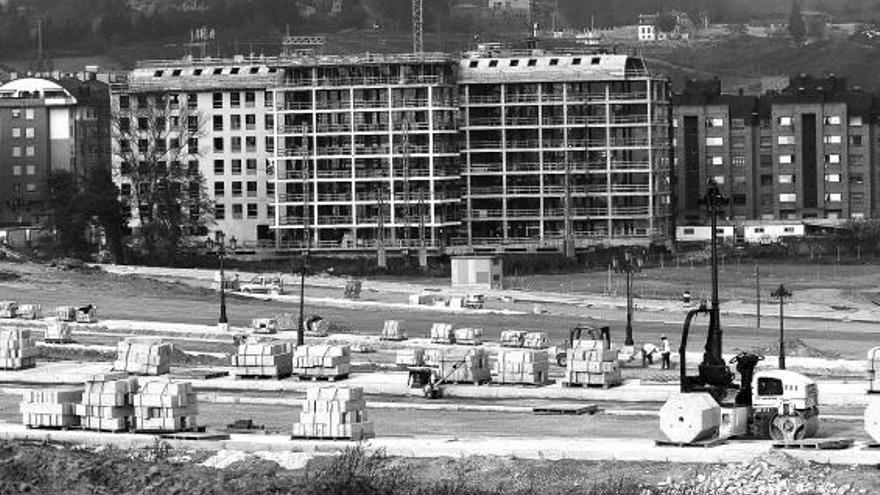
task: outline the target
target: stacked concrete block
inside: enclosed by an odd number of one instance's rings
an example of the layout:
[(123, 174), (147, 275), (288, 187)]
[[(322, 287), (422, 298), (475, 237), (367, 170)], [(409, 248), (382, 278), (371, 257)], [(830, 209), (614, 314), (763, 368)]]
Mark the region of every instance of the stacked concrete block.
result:
[(35, 358), (37, 351), (35, 340), (28, 329), (0, 329), (0, 369), (7, 370), (17, 370), (30, 368), (35, 366)]
[(173, 382), (167, 379), (162, 378), (141, 382), (138, 392), (133, 396), (134, 416), (134, 430), (145, 432), (172, 432), (190, 430), (196, 427), (198, 410), (197, 397), (189, 382)]
[(86, 381), (81, 403), (76, 405), (76, 413), (83, 428), (90, 430), (116, 432), (129, 430), (132, 424), (132, 419), (134, 415), (133, 404), (133, 397), (138, 391), (138, 378), (130, 377), (125, 373), (106, 373), (92, 376)]
[(293, 438), (300, 438), (360, 440), (375, 437), (373, 425), (368, 419), (362, 388), (358, 387), (342, 388), (330, 387), (308, 389), (299, 422), (293, 424)]
[(20, 304), (16, 312), (16, 316), (17, 318), (34, 320), (42, 317), (42, 305), (38, 304)]
[(548, 383), (549, 363), (546, 351), (525, 349), (501, 349), (498, 354), (493, 370), (492, 379), (493, 383), (510, 384), (541, 385)]
[(278, 341), (271, 342), (248, 342), (238, 346), (237, 353), (231, 357), (231, 365), (234, 369), (235, 377), (265, 377), (284, 378), (291, 375), (293, 366), (291, 345), (287, 343)]
[(459, 328), (454, 330), (455, 342), (456, 344), (469, 345), (482, 345), (483, 341), (483, 330), (479, 328)]
[(276, 319), (272, 318), (256, 318), (252, 319), (251, 326), (255, 333), (262, 334), (273, 334), (277, 332), (278, 323)]
[(301, 378), (311, 378), (315, 379), (326, 378), (332, 380), (345, 377), (351, 372), (351, 357), (349, 345), (304, 345), (296, 348), (293, 358), (293, 373)]
[(54, 315), (59, 321), (70, 322), (75, 322), (77, 318), (77, 308), (73, 306), (57, 306), (54, 311)]
[(169, 373), (173, 348), (172, 344), (155, 338), (135, 338), (131, 337), (119, 342), (117, 346), (117, 359), (114, 363), (113, 370), (142, 375), (159, 375)]
[(455, 333), (452, 325), (448, 323), (434, 323), (431, 328), (430, 333), (431, 343), (451, 344), (455, 344)]
[(578, 340), (574, 342), (572, 348), (567, 351), (566, 362), (566, 369), (563, 381), (563, 386), (601, 386), (605, 388), (619, 385), (622, 381), (619, 361), (618, 350), (605, 349), (605, 342), (599, 341)]
[(25, 391), (20, 406), (23, 424), (30, 428), (67, 428), (79, 425), (79, 419), (75, 411), (75, 406), (82, 399), (83, 389), (34, 389)]
[(502, 347), (523, 347), (524, 342), (527, 332), (522, 330), (504, 330), (501, 334), (501, 341), (500, 343)]
[(395, 363), (399, 366), (420, 366), (424, 365), (425, 359), (425, 350), (421, 348), (408, 348), (397, 350)]
[(97, 322), (97, 306), (91, 304), (83, 307), (78, 307), (76, 311), (76, 315), (75, 319), (77, 323), (93, 323)]
[(462, 352), (461, 350), (449, 349), (434, 358), (438, 360), (434, 365), (438, 370), (438, 375), (445, 378), (450, 383), (468, 383), (479, 384), (488, 382), (492, 379), (488, 353), (482, 348), (475, 348)]
[(44, 340), (48, 342), (67, 343), (72, 341), (72, 334), (70, 326), (67, 322), (61, 321), (56, 318), (48, 319), (44, 336)]
[(402, 329), (398, 320), (385, 320), (383, 328), (380, 338), (382, 340), (391, 340), (395, 341), (406, 340), (407, 336), (406, 332)]
[(530, 332), (526, 334), (524, 340), (523, 347), (533, 349), (546, 349), (549, 345), (549, 340), (546, 332)]
[(439, 367), (440, 362), (443, 360), (444, 351), (441, 349), (425, 349), (423, 355), (423, 365), (431, 367)]
[(17, 315), (17, 311), (19, 306), (17, 302), (13, 301), (0, 301), (0, 318), (15, 318)]

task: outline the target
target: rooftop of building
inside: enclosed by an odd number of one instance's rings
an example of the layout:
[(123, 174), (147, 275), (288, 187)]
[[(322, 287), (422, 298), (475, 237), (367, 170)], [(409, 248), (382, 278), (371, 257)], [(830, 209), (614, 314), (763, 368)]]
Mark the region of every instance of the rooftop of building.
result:
[(498, 82), (543, 82), (566, 81), (600, 81), (631, 78), (642, 78), (650, 76), (644, 61), (640, 58), (622, 54), (612, 54), (589, 51), (500, 50), (475, 52), (466, 55), (460, 62), (460, 80), (465, 83)]
[(41, 78), (25, 77), (27, 78), (16, 79), (0, 86), (0, 101), (5, 100), (14, 100), (18, 101), (25, 100), (36, 101), (45, 106), (67, 106), (76, 104), (76, 100), (66, 89), (56, 82), (48, 79)]

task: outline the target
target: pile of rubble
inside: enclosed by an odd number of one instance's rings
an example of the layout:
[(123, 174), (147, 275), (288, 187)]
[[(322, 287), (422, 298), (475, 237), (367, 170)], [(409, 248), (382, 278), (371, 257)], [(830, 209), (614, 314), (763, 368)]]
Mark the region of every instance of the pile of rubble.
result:
[(798, 460), (782, 452), (773, 451), (748, 463), (731, 463), (715, 467), (681, 481), (668, 480), (658, 485), (658, 490), (647, 492), (655, 494), (679, 493), (698, 494), (740, 495), (834, 494), (844, 495), (858, 492), (850, 485), (838, 485), (826, 479), (833, 473), (829, 466), (814, 464)]

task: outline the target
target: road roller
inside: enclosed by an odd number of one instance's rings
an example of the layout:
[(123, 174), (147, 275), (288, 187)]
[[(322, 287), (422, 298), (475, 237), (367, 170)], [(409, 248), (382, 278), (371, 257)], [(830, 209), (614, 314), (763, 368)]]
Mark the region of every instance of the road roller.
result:
[[(689, 311), (685, 319), (679, 351), (680, 383), (680, 394), (671, 397), (660, 409), (660, 424), (662, 433), (673, 443), (688, 444), (719, 439), (736, 438), (772, 439), (778, 441), (792, 441), (815, 437), (819, 427), (818, 390), (816, 383), (804, 375), (786, 370), (761, 370), (755, 374), (755, 368), (764, 357), (743, 351), (726, 363), (721, 354), (721, 333), (716, 306), (714, 311), (703, 302), (699, 308)], [(699, 313), (708, 313), (710, 317), (709, 328), (704, 355), (696, 376), (688, 376), (686, 366), (686, 346), (691, 323)], [(735, 382), (735, 375), (729, 368), (734, 364), (740, 376), (739, 384)]]

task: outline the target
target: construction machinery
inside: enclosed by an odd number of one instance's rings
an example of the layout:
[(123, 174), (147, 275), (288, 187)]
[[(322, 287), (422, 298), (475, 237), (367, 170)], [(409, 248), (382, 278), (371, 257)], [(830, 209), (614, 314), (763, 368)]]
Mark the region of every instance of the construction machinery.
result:
[(441, 376), (442, 370), (442, 366), (439, 368), (431, 366), (412, 366), (408, 368), (408, 385), (409, 395), (416, 396), (422, 396), (427, 399), (437, 399), (443, 397), (445, 389), (445, 385), (459, 368), (467, 364), (468, 354), (467, 352), (463, 358), (453, 363), (446, 374)]
[(602, 346), (606, 351), (611, 349), (610, 327), (606, 326), (596, 326), (588, 324), (579, 324), (570, 330), (569, 337), (561, 348), (557, 348), (555, 357), (557, 364), (561, 367), (566, 367), (567, 352), (574, 347), (576, 342), (582, 340), (600, 341), (603, 342)]

